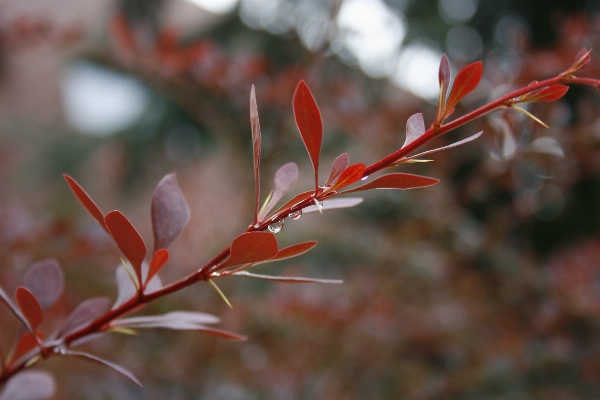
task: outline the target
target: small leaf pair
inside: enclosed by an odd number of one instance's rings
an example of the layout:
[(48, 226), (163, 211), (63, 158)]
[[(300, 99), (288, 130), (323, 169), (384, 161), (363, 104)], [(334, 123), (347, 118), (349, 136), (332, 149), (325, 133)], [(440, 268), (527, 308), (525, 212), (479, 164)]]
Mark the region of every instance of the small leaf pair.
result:
[(439, 92), (438, 106), (434, 126), (440, 126), (447, 117), (452, 114), (457, 104), (477, 87), (481, 79), (483, 70), (483, 66), (481, 62), (476, 62), (466, 66), (456, 76), (449, 95), (447, 95), (450, 83), (450, 65), (447, 57), (444, 53), (440, 63), (439, 74), (440, 94)]
[(67, 175), (64, 176), (71, 189), (79, 201), (90, 214), (108, 232), (127, 259), (133, 269), (135, 276), (134, 283), (139, 291), (143, 291), (149, 280), (164, 266), (168, 259), (168, 253), (166, 249), (183, 229), (189, 220), (190, 216), (190, 210), (178, 185), (174, 174), (168, 174), (160, 181), (155, 190), (152, 200), (151, 210), (154, 241), (154, 249), (149, 271), (144, 282), (142, 275), (142, 264), (146, 256), (147, 251), (146, 246), (141, 236), (127, 218), (119, 210), (111, 211), (104, 217), (98, 206), (76, 181)]

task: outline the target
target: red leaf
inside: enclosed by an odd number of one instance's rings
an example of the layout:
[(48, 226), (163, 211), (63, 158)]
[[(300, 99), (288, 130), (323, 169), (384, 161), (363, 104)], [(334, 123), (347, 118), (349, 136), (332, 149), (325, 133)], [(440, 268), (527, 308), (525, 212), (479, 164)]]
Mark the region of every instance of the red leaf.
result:
[(348, 193), (374, 189), (409, 189), (430, 186), (439, 182), (439, 180), (437, 179), (405, 173), (393, 173), (391, 174), (383, 175), (364, 185), (344, 191), (343, 193)]
[(169, 252), (165, 249), (160, 249), (155, 252), (151, 260), (147, 277), (146, 278), (146, 284), (159, 272), (169, 259)]
[(142, 281), (141, 270), (141, 266), (146, 254), (146, 247), (140, 235), (126, 217), (120, 211), (116, 210), (107, 214), (105, 218), (106, 225), (111, 235), (119, 248), (130, 262), (136, 274), (140, 286)]
[(244, 264), (254, 263), (268, 260), (276, 256), (278, 252), (278, 245), (274, 234), (269, 232), (248, 232), (237, 237), (232, 243), (230, 247), (230, 255), (228, 259), (219, 265), (218, 269), (222, 269), (227, 267)]
[(334, 191), (352, 184), (361, 179), (363, 175), (365, 168), (365, 164), (355, 164), (348, 167), (341, 173), (339, 177), (330, 189), (325, 192)]
[(325, 186), (330, 186), (333, 181), (340, 175), (342, 171), (346, 169), (349, 163), (349, 157), (347, 153), (343, 153), (335, 159), (330, 173), (329, 177), (324, 185)]
[(141, 387), (143, 386), (139, 381), (133, 374), (123, 367), (117, 364), (108, 361), (91, 354), (83, 352), (77, 351), (69, 350), (64, 354), (78, 357), (104, 365), (118, 372), (126, 377)]
[(77, 182), (69, 176), (65, 174), (64, 177), (71, 189), (74, 194), (80, 202), (92, 217), (97, 220), (104, 229), (108, 232), (104, 219), (102, 212), (96, 204)]
[(190, 219), (190, 210), (178, 184), (176, 179), (175, 174), (168, 174), (160, 181), (155, 190), (152, 199), (151, 210), (154, 239), (154, 252), (162, 248), (166, 249), (183, 229)]
[(446, 107), (447, 93), (448, 92), (451, 74), (450, 65), (446, 54), (443, 54), (441, 60), (440, 64), (438, 78), (439, 76), (440, 91), (439, 95), (437, 112), (436, 117), (436, 123), (441, 123), (444, 117), (444, 111)]
[[(481, 79), (483, 67), (481, 62), (476, 62), (467, 66), (460, 71), (456, 77), (446, 106), (446, 110), (449, 110), (455, 107), (463, 98), (477, 87)], [(447, 112), (445, 116), (449, 115)]]
[(46, 259), (38, 262), (32, 265), (25, 276), (23, 285), (36, 297), (42, 310), (46, 310), (55, 303), (63, 288), (63, 274), (61, 269), (55, 259)]
[(533, 102), (552, 102), (557, 100), (564, 96), (568, 90), (568, 86), (562, 85), (554, 85), (542, 89), (539, 91), (530, 95), (530, 96), (524, 98), (523, 101), (518, 101), (518, 103)]
[(24, 326), (28, 325), (27, 321), (18, 308), (12, 301), (3, 289), (0, 286), (0, 299), (13, 313), (21, 322)]
[(274, 190), (272, 196), (267, 205), (261, 212), (259, 216), (259, 220), (262, 220), (276, 204), (291, 188), (297, 180), (298, 176), (298, 168), (295, 162), (291, 162), (284, 165), (277, 170), (274, 180)]
[(84, 301), (77, 306), (71, 313), (57, 333), (56, 337), (64, 337), (91, 322), (105, 313), (109, 310), (111, 302), (109, 298), (103, 297), (96, 297)]
[(296, 123), (300, 132), (303, 141), (306, 147), (314, 169), (315, 179), (315, 189), (318, 189), (318, 175), (320, 152), (322, 142), (323, 130), (321, 114), (314, 98), (308, 87), (304, 81), (300, 81), (294, 94), (293, 102), (293, 106)]
[(269, 260), (270, 261), (282, 260), (298, 256), (307, 252), (317, 245), (318, 241), (307, 241), (309, 242), (304, 242), (289, 246), (279, 250), (277, 256)]
[(276, 214), (283, 210), (296, 204), (312, 196), (314, 192), (315, 191), (311, 190), (299, 194), (297, 195), (286, 203), (283, 206), (276, 210), (274, 214)]
[(28, 327), (31, 332), (34, 332), (42, 321), (43, 319), (43, 313), (39, 303), (33, 294), (26, 288), (20, 285), (16, 290), (16, 294), (15, 295), (18, 307), (25, 318), (28, 321), (29, 325)]
[[(36, 339), (30, 332), (26, 332), (19, 340), (16, 347), (9, 360), (7, 365), (10, 365), (15, 362), (19, 360), (20, 358), (36, 348), (37, 348), (38, 344)], [(38, 331), (38, 338), (43, 341), (43, 335)]]
[(334, 280), (313, 278), (297, 277), (274, 276), (258, 274), (250, 273), (246, 271), (240, 271), (233, 273), (233, 275), (253, 277), (258, 279), (272, 281), (287, 283), (317, 283), (340, 284), (344, 282), (341, 280)]
[(426, 130), (424, 121), (422, 113), (416, 113), (410, 117), (407, 121), (406, 130), (406, 137), (405, 142), (402, 147), (402, 149), (424, 134)]
[(253, 148), (254, 166), (255, 188), (255, 203), (254, 224), (258, 223), (258, 218), (260, 195), (260, 175), (259, 171), (260, 167), (261, 147), (261, 133), (254, 86), (252, 84), (250, 96), (250, 116), (252, 135)]
[(44, 371), (37, 371), (27, 370), (17, 374), (11, 378), (6, 385), (4, 391), (0, 395), (0, 400), (44, 400), (51, 399), (54, 395), (56, 391), (56, 384), (52, 375)]

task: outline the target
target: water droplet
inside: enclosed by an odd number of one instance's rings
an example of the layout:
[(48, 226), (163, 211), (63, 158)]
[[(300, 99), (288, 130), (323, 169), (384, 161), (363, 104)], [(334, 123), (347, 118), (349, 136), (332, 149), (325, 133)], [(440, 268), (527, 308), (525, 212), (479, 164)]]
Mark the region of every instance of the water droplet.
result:
[(268, 230), (273, 233), (277, 233), (281, 231), (283, 227), (284, 223), (283, 220), (282, 220), (275, 222), (268, 226)]
[(299, 210), (291, 213), (287, 216), (293, 220), (298, 220), (301, 216), (303, 211)]
[(365, 176), (363, 177), (359, 180), (363, 181), (368, 179), (369, 177), (370, 176)]

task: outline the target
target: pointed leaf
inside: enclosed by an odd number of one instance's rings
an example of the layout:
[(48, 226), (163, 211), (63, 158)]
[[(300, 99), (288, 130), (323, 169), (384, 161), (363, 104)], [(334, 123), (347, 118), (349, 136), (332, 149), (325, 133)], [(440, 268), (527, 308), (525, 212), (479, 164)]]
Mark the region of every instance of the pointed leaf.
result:
[(221, 319), (210, 314), (200, 312), (178, 311), (165, 314), (149, 316), (123, 318), (112, 322), (110, 326), (116, 326), (127, 327), (136, 329), (141, 328), (148, 328), (159, 327), (172, 329), (189, 330), (196, 329), (199, 325), (219, 323)]
[(569, 88), (568, 86), (562, 85), (554, 85), (545, 88), (524, 98), (523, 100), (518, 100), (517, 103), (536, 102), (551, 102), (555, 101), (559, 99), (565, 95)]
[(12, 301), (5, 291), (0, 287), (0, 299), (13, 313), (20, 321), (24, 326), (28, 325), (27, 321), (19, 309)]
[(52, 375), (44, 371), (38, 371), (26, 370), (15, 375), (8, 381), (3, 391), (0, 395), (0, 400), (42, 400), (51, 399), (54, 395), (56, 391), (56, 384)]
[(327, 189), (324, 193), (335, 191), (352, 184), (360, 180), (363, 176), (365, 168), (365, 164), (355, 164), (346, 168), (340, 175), (331, 188)]
[(46, 310), (55, 303), (63, 289), (64, 282), (62, 270), (55, 259), (48, 259), (37, 262), (31, 266), (24, 278), (24, 285), (37, 299), (43, 311)]
[(318, 243), (315, 241), (311, 241), (307, 242), (304, 242), (289, 246), (285, 248), (279, 250), (277, 256), (268, 260), (263, 261), (257, 263), (247, 264), (232, 271), (235, 272), (243, 270), (255, 265), (260, 264), (283, 260), (295, 257), (303, 254), (307, 252), (313, 248)]
[[(449, 110), (455, 107), (463, 98), (477, 87), (481, 79), (483, 70), (483, 66), (481, 62), (476, 62), (467, 66), (460, 71), (456, 77), (446, 106), (446, 110)], [(450, 113), (445, 113), (447, 117)]]
[(437, 179), (405, 173), (393, 173), (391, 174), (383, 175), (364, 185), (344, 191), (342, 194), (374, 189), (408, 189), (425, 187), (430, 186), (439, 182), (439, 180)]
[(261, 146), (261, 133), (254, 86), (252, 84), (250, 96), (250, 117), (252, 136), (254, 166), (255, 188), (255, 203), (254, 224), (258, 223), (258, 215), (260, 196), (260, 174), (259, 172), (260, 168)]
[[(331, 199), (323, 201), (319, 211), (319, 206), (310, 206), (303, 209), (303, 213), (305, 214), (318, 211), (320, 212), (335, 209), (346, 208), (350, 208), (355, 206), (363, 202), (363, 198), (355, 198), (349, 197), (347, 198), (335, 199)], [(347, 193), (353, 190), (348, 190), (340, 193)]]
[(55, 336), (59, 338), (64, 337), (77, 330), (83, 327), (104, 314), (109, 310), (111, 302), (109, 298), (103, 297), (96, 297), (84, 301), (76, 307), (65, 321)]
[(190, 218), (190, 210), (178, 184), (176, 179), (175, 174), (168, 174), (160, 181), (155, 190), (152, 199), (151, 210), (154, 240), (154, 252), (162, 248), (166, 249), (179, 234), (187, 224)]
[(347, 153), (343, 153), (337, 157), (334, 161), (329, 177), (324, 185), (325, 186), (331, 186), (331, 184), (347, 167), (349, 163), (349, 157)]
[(315, 191), (311, 190), (299, 194), (297, 195), (282, 206), (272, 214), (276, 214), (287, 208), (292, 206), (306, 199), (312, 197)]
[(260, 212), (259, 221), (263, 219), (272, 209), (276, 204), (291, 188), (297, 180), (298, 176), (298, 168), (295, 162), (291, 162), (284, 165), (277, 170), (274, 180), (274, 190), (270, 199), (265, 208)]
[(241, 271), (231, 274), (233, 275), (246, 276), (259, 279), (264, 280), (287, 283), (318, 283), (339, 284), (343, 283), (343, 280), (336, 280), (322, 279), (312, 278), (296, 277), (274, 276), (258, 274), (250, 273), (246, 271)]
[(314, 98), (308, 87), (304, 81), (300, 81), (294, 94), (293, 106), (296, 123), (313, 165), (315, 177), (315, 189), (318, 189), (318, 174), (320, 153), (323, 133), (323, 128), (321, 114)]
[(228, 259), (219, 265), (218, 269), (222, 269), (231, 266), (243, 264), (254, 263), (267, 260), (276, 256), (278, 252), (278, 245), (274, 234), (270, 232), (248, 232), (237, 237), (232, 243), (230, 247), (230, 255)]
[(142, 282), (141, 271), (141, 266), (146, 254), (146, 247), (140, 235), (126, 217), (120, 211), (116, 210), (107, 214), (105, 218), (106, 225), (111, 235), (121, 251), (127, 258), (130, 262), (136, 274), (140, 286)]
[(572, 75), (576, 73), (581, 71), (591, 60), (590, 54), (593, 49), (587, 50), (585, 47), (579, 51), (575, 58), (575, 61), (567, 71), (567, 75)]
[(478, 138), (478, 137), (482, 135), (483, 131), (481, 131), (469, 137), (456, 142), (449, 145), (434, 149), (423, 152), (400, 160), (393, 165), (397, 165), (414, 159), (425, 155), (434, 153), (438, 152), (459, 146), (474, 140)]
[(307, 252), (317, 245), (318, 241), (307, 241), (309, 242), (304, 242), (289, 246), (279, 250), (277, 256), (267, 261), (277, 261), (292, 258), (303, 254)]
[[(14, 351), (11, 355), (9, 360), (7, 364), (10, 365), (17, 361), (25, 355), (38, 347), (38, 342), (34, 336), (30, 332), (26, 332), (20, 338)], [(43, 340), (43, 336), (41, 332), (37, 332), (39, 340)]]
[(43, 319), (43, 313), (38, 301), (32, 293), (26, 288), (20, 285), (16, 290), (15, 297), (19, 308), (23, 316), (25, 317), (29, 324), (28, 329), (33, 333), (41, 323)]
[(93, 218), (97, 220), (104, 229), (108, 232), (108, 230), (105, 224), (104, 217), (101, 211), (94, 201), (91, 198), (75, 180), (69, 176), (65, 174), (63, 176), (67, 182), (72, 191), (79, 201)]
[(426, 130), (424, 121), (422, 113), (416, 113), (410, 117), (407, 121), (406, 130), (406, 137), (405, 142), (402, 147), (403, 148), (410, 144), (424, 134)]
[(443, 106), (441, 107), (443, 110), (445, 103), (449, 87), (451, 75), (451, 71), (449, 61), (445, 53), (444, 55), (443, 53), (440, 63), (439, 71), (438, 76), (440, 88), (440, 104)]
[(205, 327), (196, 329), (196, 331), (227, 339), (237, 341), (246, 341), (248, 337), (241, 335), (232, 332), (215, 328)]
[(160, 249), (155, 252), (151, 260), (149, 268), (148, 274), (145, 280), (146, 283), (152, 279), (162, 268), (165, 265), (169, 258), (169, 252), (165, 249)]
[(139, 381), (133, 374), (123, 367), (117, 364), (113, 363), (91, 354), (83, 352), (71, 350), (69, 350), (64, 354), (78, 357), (104, 365), (114, 370), (123, 375), (138, 385), (138, 386), (143, 387)]

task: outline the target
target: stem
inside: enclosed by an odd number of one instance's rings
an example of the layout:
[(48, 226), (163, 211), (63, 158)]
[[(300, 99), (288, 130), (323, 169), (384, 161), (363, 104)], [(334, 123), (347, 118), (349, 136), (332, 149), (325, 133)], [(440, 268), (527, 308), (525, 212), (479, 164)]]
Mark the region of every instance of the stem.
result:
[[(32, 359), (39, 356), (40, 360), (59, 354), (54, 352), (57, 347), (70, 344), (86, 336), (108, 330), (111, 322), (142, 307), (149, 302), (178, 291), (195, 283), (212, 279), (211, 274), (216, 266), (230, 255), (229, 245), (195, 272), (148, 294), (139, 292), (127, 302), (99, 317), (83, 327), (69, 334), (58, 343), (46, 347), (42, 345), (27, 359), (15, 365), (7, 366), (0, 363), (0, 384), (4, 383), (11, 377), (27, 367), (27, 363)], [(497, 109), (508, 107), (512, 104), (512, 100), (524, 94), (549, 86), (561, 83), (568, 84), (580, 84), (600, 88), (600, 80), (565, 76), (560, 75), (511, 92), (475, 110), (444, 125), (433, 125), (422, 135), (408, 145), (385, 157), (365, 169), (363, 177), (388, 167), (430, 141), (444, 134)], [(271, 224), (283, 219), (292, 212), (299, 211), (313, 204), (314, 200), (322, 200), (335, 196), (335, 193), (324, 193), (317, 188), (315, 193), (301, 201), (282, 210), (275, 215), (263, 221), (257, 226), (251, 224), (245, 232), (264, 231)]]

